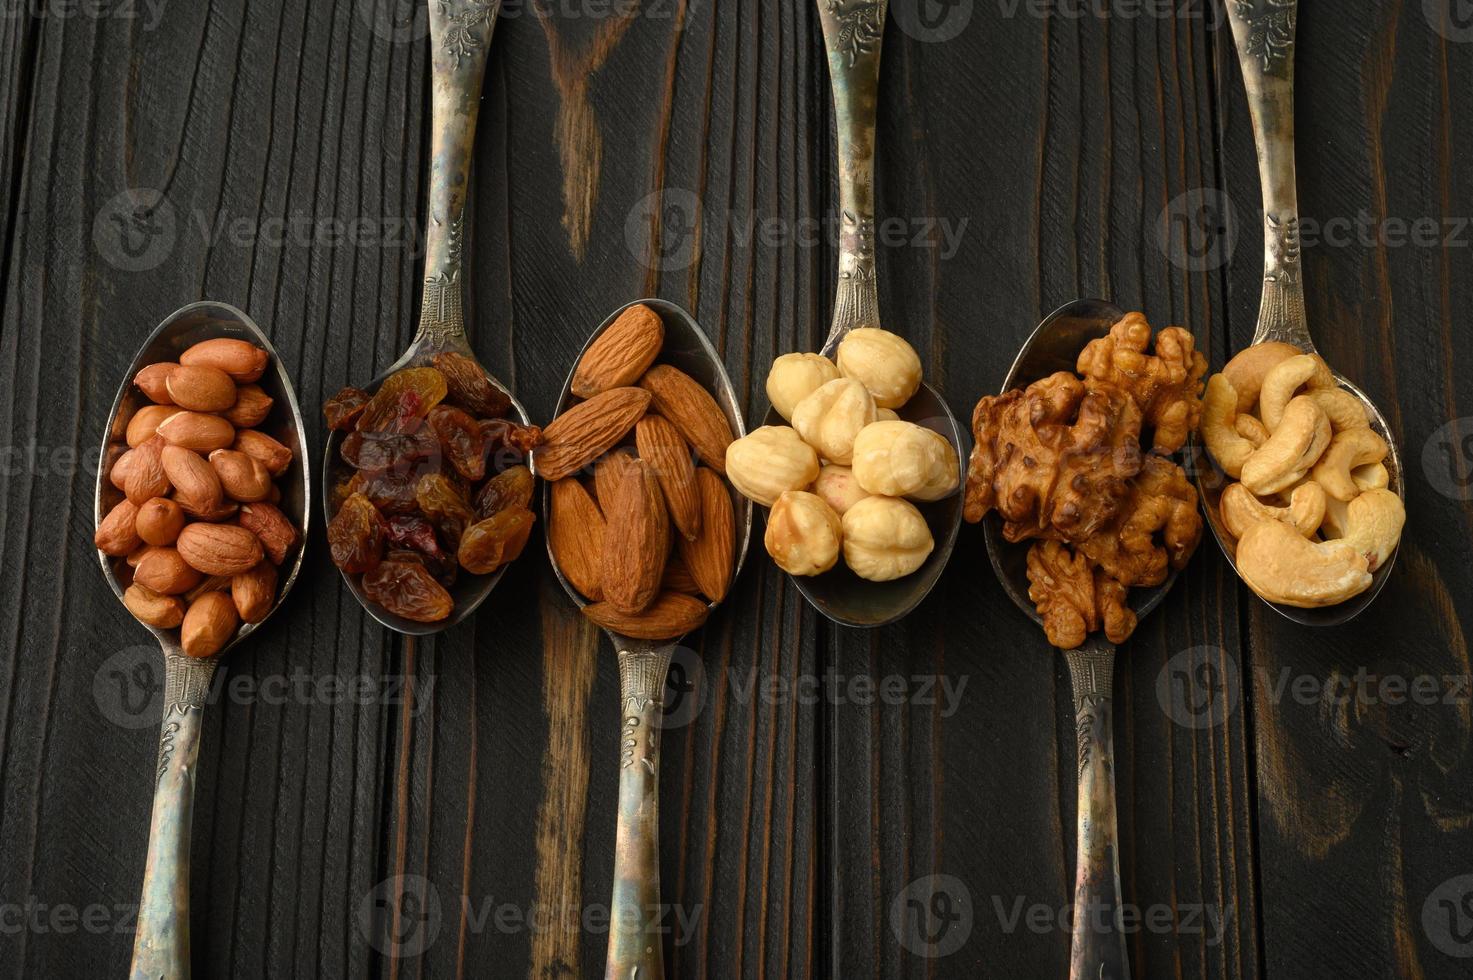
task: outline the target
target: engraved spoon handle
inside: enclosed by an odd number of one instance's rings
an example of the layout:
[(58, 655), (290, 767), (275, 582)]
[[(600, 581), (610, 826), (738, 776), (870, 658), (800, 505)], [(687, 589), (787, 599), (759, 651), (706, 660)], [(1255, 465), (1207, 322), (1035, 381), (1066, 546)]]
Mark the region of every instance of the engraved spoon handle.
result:
[(429, 9), (432, 99), (431, 148), (424, 286), (420, 322), (416, 343), (428, 335), (464, 337), (462, 254), (462, 229), (476, 125), (489, 46), (501, 0), (427, 0)]
[(628, 641), (616, 638), (620, 645), (619, 662), (621, 693), (620, 772), (614, 878), (605, 980), (659, 980), (663, 979), (658, 822), (659, 719), (673, 647), (627, 649)]
[(1294, 61), (1297, 0), (1229, 0), (1227, 5), (1247, 95), (1257, 151), (1263, 199), (1265, 253), (1263, 293), (1254, 344), (1270, 340), (1286, 341), (1307, 351), (1314, 351), (1305, 314), (1295, 170), (1294, 91)]
[(1115, 648), (1107, 643), (1090, 641), (1084, 647), (1065, 653), (1070, 668), (1078, 746), (1077, 862), (1071, 950), (1071, 980), (1129, 980), (1129, 970), (1122, 921), (1114, 776), (1112, 718), (1112, 683)]
[(165, 708), (161, 726), (156, 782), (148, 848), (130, 974), (132, 980), (181, 980), (190, 976), (189, 909), (190, 839), (196, 767), (204, 706), (217, 661), (190, 658), (178, 653), (165, 653)]
[(845, 334), (856, 327), (879, 327), (874, 242), (875, 215), (873, 186), (879, 65), (888, 0), (816, 0), (828, 57), (836, 117), (838, 182), (840, 195), (840, 228), (838, 278), (832, 326), (823, 350), (830, 355)]

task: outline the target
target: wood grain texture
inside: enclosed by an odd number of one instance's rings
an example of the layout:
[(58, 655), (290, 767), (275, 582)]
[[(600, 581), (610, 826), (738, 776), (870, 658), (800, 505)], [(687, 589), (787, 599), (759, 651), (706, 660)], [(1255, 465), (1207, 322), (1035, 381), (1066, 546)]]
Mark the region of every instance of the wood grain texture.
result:
[[(0, 934), (0, 973), (9, 976), (117, 975), (126, 971), (149, 807), (159, 669), (146, 636), (107, 592), (93, 562), (89, 463), (122, 368), (153, 324), (203, 295), (246, 308), (282, 352), (304, 407), (387, 366), (412, 336), (419, 289), (428, 99), (424, 22), (411, 2), (258, 0), (104, 18), (29, 8), (0, 19), (0, 204), (4, 204), (0, 512), (0, 910), (29, 924)], [(1452, 6), (1348, 0), (1302, 6), (1299, 25), (1299, 176), (1305, 216), (1349, 219), (1352, 241), (1305, 248), (1311, 325), (1327, 357), (1386, 407), (1404, 447), (1412, 522), (1394, 580), (1362, 622), (1313, 634), (1280, 619), (1242, 589), (1210, 543), (1119, 656), (1116, 686), (1118, 788), (1125, 902), (1167, 920), (1130, 937), (1137, 977), (1462, 977), (1468, 916), (1456, 879), (1473, 871), (1466, 541), (1473, 529), (1464, 438), (1473, 432), (1463, 312), (1472, 304), (1468, 104), (1473, 54)], [(837, 630), (815, 614), (755, 547), (727, 603), (675, 658), (663, 744), (661, 834), (670, 977), (1065, 976), (1073, 869), (1075, 743), (1065, 665), (996, 585), (977, 530), (966, 529), (942, 586), (906, 623), (868, 634)], [(199, 976), (597, 976), (604, 960), (617, 784), (618, 678), (612, 647), (564, 601), (537, 537), (476, 618), (436, 640), (407, 643), (378, 629), (341, 586), (317, 535), (291, 602), (227, 667), (206, 721), (194, 831), (193, 956)], [(528, 2), (507, 8), (495, 33), (480, 121), (467, 244), (473, 346), (543, 421), (576, 353), (610, 308), (651, 292), (690, 307), (716, 343), (752, 422), (765, 413), (765, 367), (777, 353), (817, 347), (827, 330), (834, 286), (832, 101), (813, 0), (645, 0), (638, 6)], [(1252, 336), (1261, 271), (1256, 163), (1234, 54), (1216, 3), (1110, 17), (1016, 4), (892, 2), (882, 62), (876, 204), (894, 222), (878, 256), (882, 316), (911, 340), (958, 415), (996, 386), (1039, 316), (1076, 295), (1100, 295), (1195, 331), (1217, 365)], [(1356, 232), (1362, 212), (1370, 224), (1428, 219), (1443, 229), (1432, 245)], [(1437, 695), (1395, 704), (1380, 682), (1426, 678)]]

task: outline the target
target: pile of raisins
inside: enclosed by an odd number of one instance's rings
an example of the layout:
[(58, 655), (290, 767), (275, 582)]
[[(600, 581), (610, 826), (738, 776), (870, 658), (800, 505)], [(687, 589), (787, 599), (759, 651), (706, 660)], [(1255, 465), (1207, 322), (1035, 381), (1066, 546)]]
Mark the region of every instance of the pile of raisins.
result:
[(508, 396), (491, 382), (473, 359), (451, 352), (437, 354), (429, 366), (411, 367), (392, 374), (374, 395), (347, 387), (328, 401), (323, 410), (329, 429), (346, 431), (339, 453), (354, 473), (334, 487), (328, 538), (333, 562), (346, 573), (361, 574), (364, 593), (388, 612), (420, 623), (448, 619), (454, 606), (449, 590), (460, 572), (488, 575), (521, 554), (536, 519), (530, 507), (534, 481), (525, 457), (542, 439), (541, 430), (506, 419), (511, 406)]

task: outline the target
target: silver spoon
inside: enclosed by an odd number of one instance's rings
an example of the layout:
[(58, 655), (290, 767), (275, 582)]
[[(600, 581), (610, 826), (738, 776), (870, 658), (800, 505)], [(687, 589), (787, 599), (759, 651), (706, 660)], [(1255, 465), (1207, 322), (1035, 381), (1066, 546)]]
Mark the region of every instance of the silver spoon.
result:
[[(1076, 732), (1079, 740), (1076, 877), (1070, 977), (1074, 980), (1127, 980), (1129, 972), (1122, 918), (1114, 780), (1112, 684), (1115, 646), (1096, 633), (1079, 648), (1064, 652), (1071, 674)], [(1089, 341), (1106, 335), (1125, 312), (1104, 301), (1085, 299), (1066, 304), (1043, 320), (1023, 346), (1000, 390), (1011, 391), (1059, 371), (1074, 371), (1080, 352)], [(1011, 544), (1002, 537), (1002, 520), (994, 513), (984, 522), (984, 537), (992, 565), (1006, 592), (1025, 613), (1042, 626), (1042, 620), (1030, 598), (1026, 568), (1027, 544)], [(1178, 577), (1173, 569), (1163, 583), (1150, 589), (1131, 589), (1132, 609), (1142, 619), (1159, 604)]]
[[(859, 327), (880, 327), (875, 261), (873, 180), (880, 52), (888, 0), (843, 4), (838, 0), (817, 0), (829, 63), (836, 114), (838, 171), (841, 218), (837, 287), (832, 327), (820, 353), (832, 357), (846, 334)], [(835, 623), (857, 627), (878, 627), (902, 619), (930, 594), (951, 556), (962, 520), (963, 501), (960, 491), (939, 501), (919, 505), (936, 545), (922, 566), (912, 574), (889, 582), (866, 581), (841, 564), (818, 577), (791, 576), (797, 588), (812, 606)], [(902, 418), (938, 432), (958, 450), (958, 487), (965, 481), (965, 461), (969, 452), (962, 430), (946, 402), (932, 386), (924, 383), (899, 413)], [(788, 424), (775, 410), (769, 410), (764, 425)]]
[[(243, 624), (232, 641), (214, 657), (196, 658), (183, 654), (178, 629), (150, 629), (161, 645), (165, 667), (165, 697), (148, 849), (130, 975), (136, 980), (188, 977), (190, 972), (188, 889), (192, 807), (203, 711), (217, 664), (262, 626), (257, 624)], [(224, 337), (245, 340), (269, 352), (271, 365), (258, 383), (275, 402), (261, 430), (292, 450), (293, 462), (277, 484), (282, 490), (281, 508), (307, 537), (311, 484), (302, 419), (292, 384), (276, 351), (254, 322), (238, 308), (219, 302), (197, 302), (179, 309), (164, 320), (139, 350), (115, 399), (106, 430), (108, 436), (95, 490), (95, 516), (99, 522), (124, 496), (107, 479), (132, 414), (150, 401), (133, 386), (133, 379), (145, 365), (178, 360), (181, 351), (199, 342)], [(267, 618), (280, 607), (298, 577), (306, 547), (300, 547), (289, 568), (283, 568), (275, 604)], [(125, 559), (114, 559), (98, 551), (105, 578), (120, 600), (125, 590), (118, 571)]]
[[(477, 117), (488, 50), (500, 4), (463, 0), (429, 0), (432, 97), (431, 161), (424, 284), (419, 329), (407, 352), (364, 388), (372, 395), (390, 375), (408, 367), (430, 364), (436, 353), (456, 352), (480, 364), (467, 339), (463, 308), (462, 232)], [(343, 579), (364, 609), (383, 625), (403, 634), (418, 636), (434, 634), (454, 626), (472, 614), (487, 597), (505, 572), (505, 566), (489, 575), (460, 575), (449, 590), (454, 604), (450, 617), (433, 623), (415, 622), (388, 612), (363, 593), (360, 576), (343, 572)], [(345, 431), (330, 431), (323, 463), (322, 502), (325, 520), (333, 517), (333, 491), (351, 470), (339, 454)], [(508, 395), (514, 413), (523, 425), (530, 424), (528, 413), (503, 384), (486, 372), (493, 384)]]
[[(1307, 353), (1317, 353), (1306, 320), (1296, 190), (1293, 103), (1294, 61), (1297, 0), (1241, 0), (1228, 6), (1254, 130), (1263, 196), (1265, 249), (1263, 293), (1253, 345), (1268, 341), (1286, 342)], [(1268, 602), (1275, 611), (1296, 622), (1312, 626), (1336, 626), (1357, 617), (1376, 597), (1389, 579), (1399, 548), (1374, 571), (1370, 587), (1357, 596), (1333, 606), (1308, 609)], [(1236, 542), (1220, 516), (1220, 495), (1230, 481), (1206, 452), (1202, 454), (1206, 465), (1193, 467), (1209, 524), (1218, 543), (1234, 570)], [(1383, 463), (1390, 475), (1389, 489), (1405, 499), (1404, 480), (1398, 445), (1385, 416), (1361, 389), (1337, 372), (1336, 383), (1356, 397), (1365, 407), (1373, 429), (1384, 439), (1390, 451)]]
[[(660, 980), (663, 974), (659, 876), (658, 805), (659, 718), (671, 656), (682, 638), (665, 641), (640, 640), (606, 631), (617, 652), (621, 685), (621, 759), (613, 892), (606, 972), (607, 980)], [(663, 322), (666, 339), (659, 360), (682, 370), (713, 394), (737, 438), (746, 434), (737, 396), (722, 363), (703, 330), (688, 312), (674, 303), (652, 298), (632, 302), (611, 314), (591, 335), (584, 351), (608, 329), (628, 307), (641, 303), (655, 311)], [(732, 494), (736, 509), (735, 580), (744, 564), (752, 523), (752, 503), (739, 494)], [(559, 581), (580, 609), (589, 603), (565, 577), (552, 550), (549, 535), (548, 554)], [(554, 418), (569, 406), (573, 376), (571, 372), (560, 394)], [(543, 485), (543, 512), (550, 513), (550, 485)]]

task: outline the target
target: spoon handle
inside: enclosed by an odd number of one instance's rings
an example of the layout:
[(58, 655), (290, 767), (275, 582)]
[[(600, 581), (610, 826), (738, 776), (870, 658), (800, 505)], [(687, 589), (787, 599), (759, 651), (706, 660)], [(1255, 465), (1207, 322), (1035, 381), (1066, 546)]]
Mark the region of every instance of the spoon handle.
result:
[(501, 0), (428, 0), (432, 71), (431, 165), (426, 236), (425, 277), (419, 330), (415, 342), (428, 337), (465, 336), (463, 308), (462, 234), (467, 188), (487, 55)]
[(1255, 138), (1263, 197), (1265, 255), (1263, 293), (1254, 344), (1269, 340), (1285, 341), (1308, 351), (1314, 351), (1305, 313), (1296, 187), (1293, 94), (1297, 0), (1230, 0), (1227, 5), (1245, 85)]
[(828, 57), (835, 109), (840, 213), (838, 279), (832, 326), (823, 350), (831, 354), (844, 335), (854, 328), (879, 326), (874, 240), (875, 226), (873, 183), (879, 66), (888, 0), (816, 0)]
[(190, 976), (189, 907), (190, 841), (195, 775), (204, 706), (216, 665), (215, 658), (197, 659), (178, 653), (165, 653), (165, 707), (161, 727), (155, 791), (147, 856), (130, 973), (132, 980), (181, 980)]
[(1101, 640), (1065, 653), (1071, 676), (1078, 750), (1077, 862), (1071, 952), (1071, 980), (1129, 980), (1129, 970), (1122, 920), (1114, 778), (1112, 716), (1112, 683), (1115, 648)]
[(621, 685), (620, 773), (614, 878), (605, 980), (660, 980), (663, 976), (662, 940), (663, 930), (659, 878), (658, 805), (659, 719), (673, 647), (621, 649), (618, 655)]

